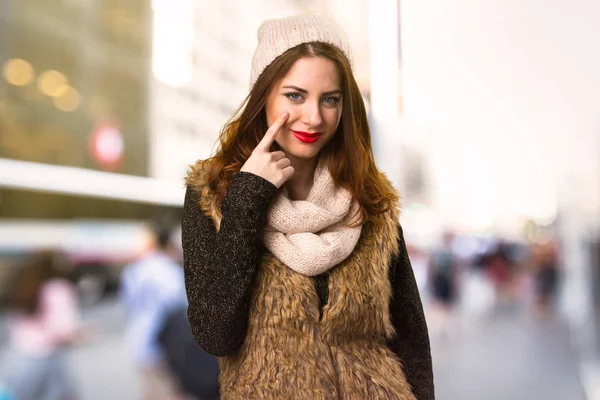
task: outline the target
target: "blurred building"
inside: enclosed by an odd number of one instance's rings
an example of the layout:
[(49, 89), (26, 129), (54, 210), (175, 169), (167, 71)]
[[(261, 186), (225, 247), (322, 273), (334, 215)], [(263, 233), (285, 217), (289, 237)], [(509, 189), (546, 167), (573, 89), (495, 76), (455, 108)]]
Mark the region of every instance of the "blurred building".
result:
[[(2, 44), (0, 48), (0, 60), (3, 67), (2, 92), (2, 141), (0, 145), (0, 156), (13, 159), (96, 169), (107, 169), (134, 175), (147, 175), (148, 119), (148, 92), (147, 85), (151, 44), (151, 22), (148, 2), (144, 0), (127, 1), (5, 0), (0, 6)], [(120, 159), (113, 161), (100, 150), (90, 149), (92, 136), (103, 124), (114, 126), (116, 137), (122, 140)]]
[(97, 198), (114, 197), (127, 202), (133, 197), (127, 193), (117, 194), (126, 185), (131, 193), (146, 187), (136, 180), (122, 181), (121, 176), (149, 176), (148, 151), (150, 141), (148, 80), (150, 75), (152, 21), (150, 3), (144, 0), (121, 1), (7, 0), (0, 3), (0, 66), (2, 74), (0, 81), (0, 168), (3, 172), (0, 181), (0, 217), (19, 218), (136, 217), (150, 212), (135, 204), (103, 202)]
[(248, 2), (234, 3), (230, 1), (216, 2), (188, 0), (167, 1), (155, 0), (153, 4), (153, 44), (152, 73), (149, 80), (151, 97), (150, 106), (151, 145), (149, 155), (150, 175), (155, 177), (181, 181), (185, 174), (187, 166), (195, 161), (209, 156), (217, 139), (220, 130), (244, 99), (248, 91), (249, 67), (256, 39), (247, 32), (254, 32), (256, 21)]

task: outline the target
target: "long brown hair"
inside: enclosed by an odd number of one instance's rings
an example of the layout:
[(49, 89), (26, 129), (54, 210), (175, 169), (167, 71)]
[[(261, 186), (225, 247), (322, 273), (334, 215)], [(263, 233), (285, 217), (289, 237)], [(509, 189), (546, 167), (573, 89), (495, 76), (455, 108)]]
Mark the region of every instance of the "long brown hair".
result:
[(27, 314), (35, 314), (38, 310), (40, 299), (40, 295), (43, 285), (51, 279), (59, 278), (68, 279), (72, 266), (67, 256), (63, 252), (56, 250), (39, 250), (29, 255), (18, 267), (18, 272), (13, 282), (10, 292), (9, 302), (8, 306), (12, 309)]
[(265, 106), (268, 96), (279, 81), (283, 78), (298, 59), (305, 57), (322, 57), (334, 61), (341, 76), (343, 108), (341, 122), (332, 138), (322, 150), (320, 156), (326, 163), (336, 185), (347, 189), (360, 204), (360, 216), (363, 222), (373, 221), (376, 217), (390, 209), (398, 201), (398, 196), (385, 177), (376, 167), (372, 151), (371, 138), (366, 112), (360, 91), (351, 70), (350, 63), (344, 54), (337, 47), (321, 42), (312, 42), (299, 45), (288, 50), (272, 62), (260, 75), (249, 94), (231, 119), (221, 131), (219, 139), (220, 145), (213, 156), (205, 161), (209, 163), (208, 180), (211, 188), (222, 198), (234, 174), (238, 172), (249, 157), (268, 129)]

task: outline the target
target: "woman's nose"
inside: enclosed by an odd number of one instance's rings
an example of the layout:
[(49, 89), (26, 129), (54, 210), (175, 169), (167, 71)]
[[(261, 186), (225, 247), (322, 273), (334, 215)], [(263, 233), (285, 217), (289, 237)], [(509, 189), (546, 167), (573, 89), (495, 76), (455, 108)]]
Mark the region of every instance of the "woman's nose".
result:
[(308, 126), (315, 128), (321, 125), (322, 121), (322, 118), (320, 106), (317, 102), (307, 102), (306, 107), (304, 111), (304, 115), (303, 122)]

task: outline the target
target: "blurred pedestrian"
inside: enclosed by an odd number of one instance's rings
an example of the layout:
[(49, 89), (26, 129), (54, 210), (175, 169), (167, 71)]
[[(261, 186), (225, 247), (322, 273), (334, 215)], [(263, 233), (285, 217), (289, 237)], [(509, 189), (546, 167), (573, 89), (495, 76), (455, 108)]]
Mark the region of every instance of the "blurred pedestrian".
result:
[(449, 232), (444, 232), (441, 245), (431, 251), (429, 259), (429, 266), (432, 295), (436, 304), (446, 312), (455, 304), (458, 296), (458, 264), (457, 259), (453, 252), (452, 248), (453, 234)]
[(168, 364), (174, 377), (186, 395), (192, 396), (197, 400), (219, 400), (219, 386), (218, 382), (219, 368), (217, 358), (205, 352), (196, 342), (192, 334), (187, 315), (187, 307), (179, 307), (168, 313), (158, 336), (158, 340), (163, 351), (165, 360)]
[(151, 222), (148, 226), (146, 245), (139, 259), (127, 267), (122, 275), (121, 288), (121, 299), (128, 313), (127, 340), (135, 363), (141, 374), (143, 385), (144, 399), (166, 400), (183, 398), (188, 395), (194, 395), (200, 400), (218, 398), (218, 364), (215, 358), (206, 354), (195, 342), (191, 333), (187, 319), (187, 300), (184, 285), (183, 269), (178, 262), (181, 254), (173, 244), (172, 229), (169, 224)]
[(558, 293), (559, 280), (560, 276), (558, 254), (556, 240), (552, 240), (542, 243), (537, 243), (533, 245), (533, 259), (535, 271), (536, 310), (538, 317), (543, 318), (552, 316), (554, 309), (556, 297)]
[(517, 310), (518, 302), (518, 290), (517, 279), (518, 275), (517, 264), (510, 256), (510, 246), (506, 240), (499, 238), (487, 254), (483, 258), (483, 264), (489, 279), (493, 282), (495, 290), (495, 312), (513, 312)]
[(166, 361), (158, 339), (160, 331), (168, 313), (186, 304), (183, 271), (173, 258), (172, 249), (170, 245), (170, 230), (158, 224), (149, 223), (147, 227), (147, 237), (139, 259), (126, 267), (121, 277), (120, 296), (127, 313), (126, 340), (134, 362), (140, 373), (142, 380), (144, 400), (166, 400), (182, 398), (182, 393)]
[(0, 372), (0, 379), (17, 400), (64, 400), (77, 398), (76, 388), (65, 358), (66, 349), (82, 337), (83, 331), (79, 316), (76, 290), (68, 279), (72, 272), (72, 265), (64, 253), (52, 250), (44, 250), (31, 254), (20, 269), (11, 289), (9, 304), (11, 310), (9, 321), (10, 344)]
[(458, 260), (453, 251), (452, 246), (454, 236), (450, 231), (442, 233), (441, 244), (432, 250), (429, 255), (429, 278), (432, 301), (432, 310), (434, 313), (437, 331), (441, 334), (445, 336), (451, 332), (453, 323), (452, 314), (458, 299), (459, 281), (459, 277), (460, 273)]
[(311, 14), (265, 21), (258, 30), (258, 46), (253, 57), (250, 94), (240, 112), (222, 130), (220, 147), (212, 158), (193, 164), (188, 176), (183, 219), (183, 245), (190, 323), (197, 342), (208, 352), (221, 357), (221, 393), (228, 399), (352, 398), (433, 400), (433, 378), (428, 333), (422, 306), (399, 222), (398, 192), (374, 163), (365, 105), (351, 69), (349, 41), (340, 28), (323, 15)]

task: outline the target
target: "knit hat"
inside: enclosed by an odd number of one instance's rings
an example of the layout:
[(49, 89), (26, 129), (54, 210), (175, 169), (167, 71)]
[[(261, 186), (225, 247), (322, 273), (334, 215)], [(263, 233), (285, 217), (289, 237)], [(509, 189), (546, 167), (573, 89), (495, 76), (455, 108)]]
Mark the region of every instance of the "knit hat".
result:
[(303, 43), (312, 42), (324, 42), (339, 48), (351, 62), (351, 51), (348, 38), (342, 29), (326, 16), (319, 14), (303, 14), (285, 18), (265, 20), (258, 29), (258, 44), (253, 57), (251, 69), (250, 88), (252, 88), (263, 71), (269, 65), (279, 56), (288, 50)]

